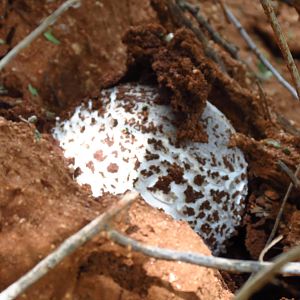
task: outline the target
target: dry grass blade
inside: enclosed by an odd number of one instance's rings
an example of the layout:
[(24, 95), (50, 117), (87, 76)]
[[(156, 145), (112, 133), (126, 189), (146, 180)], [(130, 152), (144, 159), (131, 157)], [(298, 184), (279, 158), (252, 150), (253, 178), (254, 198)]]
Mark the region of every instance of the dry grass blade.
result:
[(128, 193), (114, 206), (88, 224), (79, 231), (64, 241), (62, 245), (58, 247), (55, 251), (41, 261), (31, 270), (17, 281), (0, 293), (0, 300), (9, 300), (14, 299), (20, 295), (35, 282), (45, 275), (67, 256), (68, 256), (85, 243), (90, 240), (100, 232), (108, 223), (111, 219), (127, 207), (137, 198), (138, 194), (136, 193)]
[(290, 51), (285, 37), (282, 31), (279, 23), (275, 14), (272, 4), (269, 0), (260, 0), (261, 3), (264, 9), (265, 13), (268, 17), (272, 27), (275, 34), (277, 43), (286, 62), (289, 70), (291, 74), (293, 80), (297, 91), (298, 97), (299, 99), (300, 91), (300, 78), (298, 70), (295, 64), (294, 60)]
[(250, 299), (252, 295), (270, 281), (275, 275), (279, 273), (283, 266), (289, 262), (300, 258), (300, 245), (291, 249), (287, 252), (280, 255), (275, 259), (273, 264), (265, 268), (260, 271), (255, 275), (247, 282), (244, 285), (236, 295), (235, 300), (246, 300)]
[(269, 243), (267, 243), (263, 250), (261, 252), (259, 256), (259, 261), (264, 261), (264, 257), (268, 251), (280, 241), (284, 238), (282, 237), (284, 236), (280, 235)]
[(256, 84), (257, 84), (260, 97), (260, 98), (262, 101), (262, 106), (264, 110), (265, 115), (271, 123), (272, 121), (272, 119), (269, 108), (267, 101), (266, 95), (260, 82), (257, 78), (256, 80)]
[(295, 175), (290, 168), (282, 161), (279, 160), (277, 164), (278, 164), (278, 165), (281, 169), (283, 171), (287, 174), (290, 179), (295, 187), (298, 188), (300, 187), (300, 183), (298, 179), (297, 178), (297, 174), (298, 174), (296, 171)]
[(71, 7), (75, 5), (80, 3), (80, 0), (69, 0), (65, 2), (56, 10), (49, 16), (33, 31), (27, 36), (8, 53), (5, 57), (1, 59), (0, 64), (0, 71), (22, 50), (25, 48), (46, 30), (48, 26), (52, 25), (57, 19), (62, 14)]
[[(286, 204), (288, 198), (291, 192), (293, 187), (293, 183), (290, 183), (281, 205), (275, 221), (272, 231), (270, 235), (266, 244), (266, 246), (273, 240), (276, 233), (281, 219), (283, 214), (284, 208)], [(296, 178), (298, 175), (300, 170), (300, 166), (299, 164), (294, 175)]]

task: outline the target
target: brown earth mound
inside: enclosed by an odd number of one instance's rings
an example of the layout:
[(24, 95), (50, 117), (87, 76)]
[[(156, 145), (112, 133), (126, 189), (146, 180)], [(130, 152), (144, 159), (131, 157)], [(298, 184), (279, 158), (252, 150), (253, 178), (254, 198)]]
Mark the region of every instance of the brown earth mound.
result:
[[(2, 171), (0, 175), (0, 205), (1, 209), (0, 226), (0, 291), (12, 283), (58, 246), (61, 242), (116, 201), (113, 197), (105, 197), (99, 201), (92, 198), (74, 182), (64, 162), (59, 149), (45, 136), (37, 138), (33, 127), (22, 123), (18, 124), (0, 119), (0, 166)], [(103, 238), (97, 238), (67, 259), (26, 293), (28, 299), (176, 299), (230, 299), (232, 295), (223, 281), (218, 271), (182, 263), (159, 261), (124, 249)], [(117, 227), (133, 238), (148, 244), (180, 250), (197, 252), (210, 255), (210, 252), (198, 235), (193, 232), (187, 224), (175, 221), (147, 205), (141, 200), (130, 208)]]

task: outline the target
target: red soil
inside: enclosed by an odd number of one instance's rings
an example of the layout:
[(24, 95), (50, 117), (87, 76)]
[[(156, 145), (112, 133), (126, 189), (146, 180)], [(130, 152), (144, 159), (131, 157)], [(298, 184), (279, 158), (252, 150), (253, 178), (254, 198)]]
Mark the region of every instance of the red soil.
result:
[[(203, 110), (207, 98), (228, 116), (238, 133), (231, 141), (245, 152), (249, 165), (250, 194), (243, 229), (227, 255), (242, 258), (257, 258), (272, 228), (283, 196), (290, 181), (276, 165), (280, 159), (293, 169), (299, 162), (299, 139), (300, 117), (298, 103), (272, 77), (262, 82), (268, 96), (263, 102), (247, 69), (217, 46), (213, 46), (223, 60), (228, 74), (224, 74), (212, 59), (208, 59), (202, 46), (189, 30), (179, 28), (178, 18), (173, 19), (164, 1), (153, 1), (156, 13), (147, 0), (111, 1), (98, 1), (84, 0), (79, 9), (71, 9), (52, 26), (52, 34), (60, 41), (60, 45), (53, 44), (42, 36), (15, 58), (1, 74), (0, 85), (7, 91), (0, 94), (0, 120), (0, 291), (12, 283), (60, 244), (65, 239), (115, 202), (115, 198), (91, 199), (88, 189), (79, 187), (73, 180), (60, 151), (48, 133), (54, 121), (55, 114), (65, 115), (84, 98), (98, 95), (100, 88), (112, 85), (122, 79), (155, 80), (169, 97), (171, 106), (178, 114), (178, 138), (206, 140), (201, 128), (195, 128), (193, 120), (197, 119)], [(130, 253), (100, 236), (79, 250), (28, 291), (28, 299), (229, 299), (231, 295), (219, 272), (189, 265), (154, 260), (136, 253)], [(132, 237), (150, 244), (210, 254), (201, 240), (186, 224), (173, 221), (163, 214), (138, 201), (130, 210), (123, 222), (118, 222), (118, 229), (126, 231)], [(32, 30), (63, 1), (42, 1), (38, 4), (32, 0), (5, 1), (0, 2), (0, 38), (6, 42), (0, 44), (0, 57), (4, 55)], [(289, 79), (289, 74), (276, 49), (272, 32), (266, 26), (266, 19), (259, 4), (249, 0), (240, 2), (227, 0), (236, 15), (279, 70)], [(239, 46), (241, 57), (257, 70), (258, 61), (249, 50), (233, 26), (228, 24), (219, 6), (207, 0), (201, 0), (201, 6), (208, 19), (222, 35)], [(274, 254), (300, 242), (298, 190), (294, 190), (286, 208), (278, 233), (284, 236)], [(279, 18), (289, 35), (293, 54), (299, 55), (297, 40), (299, 34), (296, 11), (282, 4), (278, 9)], [(37, 127), (43, 134), (40, 140), (33, 126), (20, 122), (19, 116), (26, 118), (34, 114), (38, 117)], [(243, 277), (235, 277), (235, 283), (226, 275), (226, 281), (233, 289), (242, 282)], [(171, 31), (176, 35), (168, 44), (162, 37)], [(38, 90), (36, 97), (29, 89), (29, 84)], [(283, 116), (291, 121), (296, 128), (282, 120)], [(289, 297), (286, 290), (282, 288), (281, 293)]]

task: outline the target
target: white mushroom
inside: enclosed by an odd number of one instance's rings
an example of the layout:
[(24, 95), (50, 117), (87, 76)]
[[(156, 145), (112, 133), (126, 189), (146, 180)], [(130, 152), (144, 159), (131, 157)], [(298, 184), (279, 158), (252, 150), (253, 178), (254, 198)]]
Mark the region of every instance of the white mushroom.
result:
[(236, 148), (228, 148), (229, 136), (235, 132), (228, 120), (218, 109), (208, 102), (201, 119), (208, 136), (208, 143), (185, 142), (178, 145), (176, 141), (176, 129), (173, 124), (174, 116), (169, 106), (157, 104), (158, 92), (156, 87), (129, 84), (102, 91), (101, 102), (97, 104), (98, 110), (94, 109), (92, 101), (77, 107), (71, 119), (57, 124), (52, 133), (64, 150), (65, 157), (74, 159), (73, 168), (82, 171), (77, 178), (78, 184), (89, 184), (94, 196), (100, 196), (105, 193), (120, 194), (133, 189), (137, 190), (147, 203), (166, 212), (176, 219), (187, 221), (193, 229), (201, 235), (217, 254), (225, 249), (224, 242), (235, 234), (236, 228), (240, 225), (247, 189), (247, 164), (242, 152)]

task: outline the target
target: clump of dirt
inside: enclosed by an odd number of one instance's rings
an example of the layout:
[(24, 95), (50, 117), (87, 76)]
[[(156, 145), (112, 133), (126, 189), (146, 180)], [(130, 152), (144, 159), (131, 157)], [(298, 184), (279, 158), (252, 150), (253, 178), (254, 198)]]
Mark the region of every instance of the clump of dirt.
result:
[[(103, 282), (103, 278), (112, 277), (114, 281), (113, 285), (105, 279), (110, 287), (109, 290), (114, 290), (116, 285), (120, 286), (113, 292), (119, 296), (119, 287), (123, 287), (127, 290), (131, 291), (133, 299), (168, 299), (172, 297), (176, 299), (230, 299), (232, 295), (222, 280), (218, 271), (182, 263), (162, 261), (151, 258), (147, 258), (139, 254), (124, 250), (117, 246), (112, 244), (105, 244), (97, 247), (97, 251), (93, 252), (86, 259), (79, 277), (79, 284), (78, 284), (80, 299), (95, 298), (94, 289), (90, 289), (93, 277), (96, 282)], [(119, 223), (118, 227), (128, 235), (134, 239), (153, 245), (161, 247), (185, 251), (191, 251), (210, 255), (209, 251), (201, 239), (199, 240), (196, 233), (190, 234), (191, 230), (187, 224), (183, 222), (175, 222), (171, 217), (167, 217), (161, 212), (150, 207), (142, 201), (140, 201), (133, 205), (126, 216), (127, 224)]]
[(61, 150), (45, 137), (40, 138), (36, 136), (34, 128), (26, 124), (9, 122), (1, 118), (0, 123), (0, 143), (1, 147), (0, 160), (1, 171), (0, 176), (0, 205), (1, 209), (0, 226), (1, 231), (0, 238), (0, 259), (1, 263), (0, 278), (0, 286), (1, 290), (9, 284), (20, 277), (43, 257), (51, 251), (73, 232), (81, 227), (96, 215), (100, 208), (97, 202), (93, 199), (74, 182), (64, 162), (60, 159)]
[[(33, 267), (38, 261), (52, 251), (65, 239), (118, 200), (107, 195), (99, 201), (90, 197), (88, 192), (78, 186), (71, 177), (58, 147), (46, 136), (36, 139), (34, 127), (22, 123), (18, 124), (0, 119), (0, 144), (1, 148), (0, 161), (1, 170), (0, 177), (0, 205), (1, 209), (0, 226), (1, 231), (0, 238), (0, 289), (3, 289)], [(160, 261), (134, 253), (114, 244), (105, 238), (98, 237), (71, 256), (25, 293), (29, 299), (64, 299), (68, 297), (72, 299), (121, 299), (165, 299), (169, 298), (180, 299), (196, 299), (200, 298), (211, 299), (229, 299), (233, 296), (223, 281), (218, 271), (182, 263)], [(201, 239), (184, 222), (176, 222), (161, 212), (150, 207), (141, 200), (134, 205), (117, 222), (115, 226), (133, 238), (149, 244), (180, 250), (197, 252), (210, 255), (210, 251)]]
[[(81, 101), (84, 97), (98, 95), (100, 87), (105, 87), (120, 78), (126, 70), (126, 50), (122, 42), (121, 38), (129, 26), (144, 23), (156, 19), (148, 1), (131, 1), (127, 2), (97, 1), (87, 0), (78, 8), (72, 8), (53, 25), (47, 30), (57, 39), (59, 44), (52, 43), (43, 35), (22, 52), (9, 64), (1, 75), (1, 84), (6, 92), (1, 96), (0, 109), (1, 115), (16, 121), (19, 114), (26, 118), (33, 114), (38, 115), (40, 128), (48, 124), (56, 114), (67, 108), (74, 102)], [(34, 1), (28, 0), (8, 1), (4, 0), (2, 11), (3, 16), (0, 20), (0, 39), (3, 41), (0, 46), (0, 58), (2, 57), (30, 32), (38, 26), (41, 21), (65, 1), (45, 1), (38, 4)]]
[(300, 244), (300, 211), (298, 210), (296, 211), (295, 211), (291, 214), (291, 217), (288, 223), (288, 225), (285, 229), (286, 238), (288, 246), (295, 246)]
[[(189, 53), (190, 49), (183, 48), (187, 42), (187, 35), (185, 30), (179, 31), (170, 42), (166, 41), (167, 35), (167, 31), (161, 26), (155, 24), (153, 25), (142, 26), (131, 29), (125, 36), (124, 41), (127, 44), (129, 56), (128, 58), (129, 68), (136, 68), (135, 64), (142, 64), (143, 68), (147, 69), (147, 64), (152, 66), (153, 71), (155, 72), (158, 83), (165, 88), (169, 98), (170, 104), (180, 117), (177, 135), (179, 139), (184, 138), (200, 142), (207, 141), (207, 136), (204, 130), (197, 121), (202, 114), (206, 105), (206, 101), (210, 87), (205, 77), (213, 76), (209, 72), (200, 72), (197, 65), (193, 62)], [(200, 52), (198, 57), (203, 58), (204, 56), (201, 50), (201, 45), (194, 39), (195, 44), (193, 49)], [(198, 63), (199, 65), (204, 63), (203, 59), (199, 59)]]
[[(275, 190), (281, 193), (291, 181), (278, 166), (278, 162), (282, 161), (292, 169), (300, 162), (299, 149), (299, 136), (296, 129), (291, 130), (292, 126), (287, 122), (288, 126), (277, 118), (279, 114), (266, 96), (257, 91), (256, 83), (246, 76), (246, 72), (239, 72), (246, 68), (238, 61), (233, 61), (225, 51), (216, 50), (224, 59), (225, 71), (211, 59), (207, 55), (205, 47), (190, 29), (182, 29), (179, 20), (182, 16), (174, 10), (169, 1), (152, 1), (154, 7), (160, 20), (161, 24), (139, 26), (129, 30), (124, 39), (128, 47), (129, 57), (128, 62), (129, 74), (136, 74), (140, 69), (152, 72), (163, 92), (168, 91), (171, 108), (182, 117), (178, 119), (178, 139), (185, 138), (201, 141), (205, 140), (200, 128), (195, 128), (195, 122), (202, 113), (205, 101), (209, 100), (219, 108), (232, 122), (238, 133), (232, 137), (231, 144), (242, 149), (246, 155), (249, 166), (249, 174), (250, 183), (260, 181), (269, 183)], [(257, 224), (257, 213), (250, 209), (246, 213), (245, 224), (247, 233), (245, 244), (252, 257), (257, 257), (263, 248), (269, 233), (264, 227)], [(269, 200), (273, 206), (273, 212), (267, 219), (274, 220), (277, 214), (281, 197)], [(265, 222), (266, 216), (262, 215), (260, 223)], [(266, 200), (263, 205), (265, 210), (269, 204)], [(197, 92), (193, 87), (201, 88), (201, 93)], [(172, 32), (172, 39), (168, 38)], [(283, 244), (288, 243), (284, 239)]]
[[(180, 113), (181, 121), (178, 125), (179, 127), (178, 138), (187, 137), (194, 140), (203, 140), (203, 136), (195, 126), (195, 120), (202, 114), (205, 101), (209, 99), (213, 103), (232, 121), (236, 130), (240, 132), (232, 140), (232, 146), (238, 146), (247, 154), (250, 165), (250, 175), (278, 182), (280, 180), (279, 184), (286, 185), (288, 181), (287, 177), (283, 175), (275, 163), (280, 160), (293, 167), (299, 160), (299, 138), (287, 133), (274, 117), (275, 113), (270, 106), (266, 114), (262, 98), (240, 85), (238, 81), (231, 78), (220, 70), (218, 66), (203, 54), (202, 46), (197, 40), (193, 33), (185, 29), (174, 30), (174, 37), (168, 44), (165, 40), (166, 30), (158, 25), (147, 25), (131, 29), (127, 34), (124, 40), (128, 44), (129, 58), (129, 68), (134, 68), (141, 63), (150, 65), (161, 87), (171, 93), (170, 103), (176, 113)], [(201, 90), (201, 94), (191, 91), (193, 85)], [(264, 168), (267, 161), (269, 168)], [(183, 78), (188, 78), (187, 82)], [(188, 65), (184, 64), (188, 61)]]

